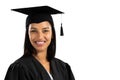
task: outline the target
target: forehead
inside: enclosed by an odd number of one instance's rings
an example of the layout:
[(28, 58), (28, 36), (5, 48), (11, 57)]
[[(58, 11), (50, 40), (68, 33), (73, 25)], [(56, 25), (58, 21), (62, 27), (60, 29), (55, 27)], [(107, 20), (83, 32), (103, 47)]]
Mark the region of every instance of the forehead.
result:
[(31, 23), (29, 26), (29, 28), (51, 28), (51, 24), (47, 21), (42, 21), (44, 22), (35, 23)]

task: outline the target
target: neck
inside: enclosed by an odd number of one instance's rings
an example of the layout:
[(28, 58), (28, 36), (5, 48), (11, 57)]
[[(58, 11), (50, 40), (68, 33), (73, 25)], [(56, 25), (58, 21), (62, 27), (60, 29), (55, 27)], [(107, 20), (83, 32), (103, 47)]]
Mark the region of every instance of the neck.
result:
[(46, 57), (47, 57), (47, 51), (43, 51), (45, 52), (37, 52), (37, 54), (35, 55), (33, 55), (42, 65), (46, 70), (46, 71), (50, 72), (50, 64)]
[(42, 51), (44, 52), (37, 52), (37, 54), (32, 56), (36, 57), (35, 58), (41, 62), (46, 62), (47, 60), (47, 51)]

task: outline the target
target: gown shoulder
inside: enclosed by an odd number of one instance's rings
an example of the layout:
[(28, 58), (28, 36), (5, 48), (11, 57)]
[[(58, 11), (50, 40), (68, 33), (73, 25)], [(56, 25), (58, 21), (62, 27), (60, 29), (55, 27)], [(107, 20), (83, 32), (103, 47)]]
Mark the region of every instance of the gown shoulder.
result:
[(24, 64), (22, 62), (22, 58), (21, 58), (17, 60), (10, 65), (7, 71), (5, 78), (5, 80), (27, 80), (28, 76), (27, 71), (28, 73), (28, 70)]
[(60, 71), (61, 72), (63, 72), (61, 74), (65, 76), (63, 77), (67, 79), (65, 80), (75, 80), (71, 67), (68, 63), (63, 61), (63, 60), (56, 58), (54, 58), (53, 61), (54, 65), (55, 63), (57, 68), (58, 67)]
[(71, 66), (66, 62), (63, 61), (63, 60), (56, 58), (55, 58), (52, 60), (56, 63), (54, 64), (57, 64), (65, 68), (67, 68)]

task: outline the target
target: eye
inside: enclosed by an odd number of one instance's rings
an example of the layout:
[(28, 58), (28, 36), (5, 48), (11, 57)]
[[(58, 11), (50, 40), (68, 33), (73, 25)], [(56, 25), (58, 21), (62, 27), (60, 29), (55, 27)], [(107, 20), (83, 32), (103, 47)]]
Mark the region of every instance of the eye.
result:
[(30, 30), (30, 32), (37, 32), (37, 30)]
[(46, 29), (42, 31), (44, 32), (43, 33), (49, 32), (50, 31)]

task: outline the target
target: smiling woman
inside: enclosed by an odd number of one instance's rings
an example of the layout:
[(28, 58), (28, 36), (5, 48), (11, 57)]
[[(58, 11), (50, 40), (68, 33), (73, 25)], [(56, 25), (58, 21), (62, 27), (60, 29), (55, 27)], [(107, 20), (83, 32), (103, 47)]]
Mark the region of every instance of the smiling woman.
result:
[(40, 23), (34, 23), (30, 24), (29, 29), (29, 33), (28, 31), (29, 35), (30, 41), (32, 45), (37, 51), (37, 53), (41, 52), (40, 53), (43, 51), (47, 51), (47, 47), (48, 47), (51, 41), (52, 35), (52, 31), (50, 23), (48, 21), (44, 21)]
[(62, 60), (55, 58), (56, 42), (56, 36), (53, 22), (51, 14), (64, 13), (62, 12), (47, 6), (43, 6), (42, 7), (20, 8), (22, 9), (12, 9), (15, 11), (23, 13), (28, 15), (28, 16), (26, 20), (26, 30), (24, 48), (24, 52), (23, 56), (10, 65), (9, 69), (8, 70), (6, 75), (5, 80), (75, 80), (72, 72), (70, 67), (67, 63), (62, 61)]

